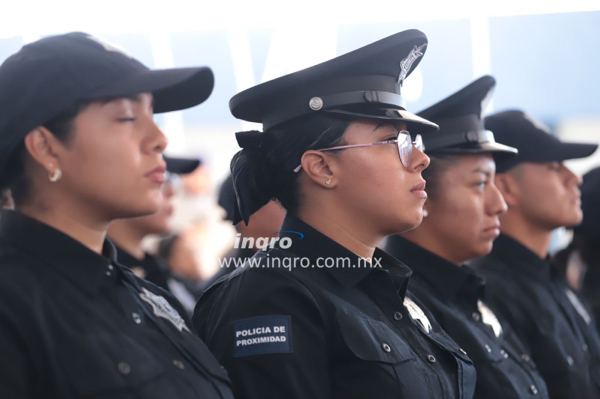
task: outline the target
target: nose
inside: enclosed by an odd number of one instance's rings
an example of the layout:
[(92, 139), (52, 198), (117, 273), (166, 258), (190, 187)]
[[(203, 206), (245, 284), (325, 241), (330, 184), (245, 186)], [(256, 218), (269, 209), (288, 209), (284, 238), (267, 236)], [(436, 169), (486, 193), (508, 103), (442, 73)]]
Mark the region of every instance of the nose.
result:
[(420, 172), (428, 167), (430, 163), (430, 158), (422, 151), (413, 145), (412, 150), (412, 161), (408, 169), (413, 172)]
[(569, 186), (574, 185), (578, 186), (582, 184), (582, 178), (569, 169), (568, 167), (563, 164), (561, 164), (561, 168), (565, 174), (565, 180), (566, 182)]
[(168, 143), (168, 139), (165, 135), (152, 119), (149, 125), (147, 135), (147, 148), (148, 152), (153, 153), (162, 153), (165, 149)]
[(505, 213), (508, 209), (507, 205), (501, 193), (495, 185), (493, 179), (491, 179), (489, 184), (489, 188), (490, 188), (488, 197), (486, 199), (486, 212), (491, 216), (499, 216)]

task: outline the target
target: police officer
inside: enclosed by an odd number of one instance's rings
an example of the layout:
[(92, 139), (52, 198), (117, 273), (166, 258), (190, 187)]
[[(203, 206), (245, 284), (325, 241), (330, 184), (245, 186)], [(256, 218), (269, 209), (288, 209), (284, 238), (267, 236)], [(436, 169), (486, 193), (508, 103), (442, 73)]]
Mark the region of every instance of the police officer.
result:
[(128, 267), (137, 275), (170, 292), (180, 301), (187, 313), (191, 316), (197, 299), (200, 293), (193, 289), (185, 279), (171, 272), (165, 260), (158, 256), (145, 252), (142, 243), (143, 239), (150, 234), (166, 234), (170, 232), (169, 219), (173, 211), (171, 199), (174, 194), (174, 181), (179, 175), (191, 173), (199, 166), (201, 160), (188, 158), (164, 157), (169, 178), (163, 186), (163, 195), (164, 199), (158, 212), (153, 214), (135, 218), (121, 219), (112, 222), (107, 232), (108, 238), (115, 244), (117, 260), (120, 264)]
[(551, 398), (600, 398), (600, 341), (591, 313), (585, 304), (568, 286), (548, 255), (548, 247), (553, 229), (576, 224), (581, 221), (579, 178), (563, 164), (563, 160), (586, 157), (596, 150), (596, 144), (565, 143), (550, 134), (547, 128), (522, 111), (510, 110), (488, 116), (485, 120), (485, 127), (493, 132), (499, 142), (519, 149), (519, 156), (498, 163), (495, 181), (508, 206), (508, 211), (501, 218), (501, 235), (495, 240), (493, 252), (474, 263), (487, 280), (486, 293), (489, 304), (509, 322), (530, 353), (546, 382)]
[(112, 219), (139, 216), (156, 212), (161, 204), (165, 165), (161, 154), (168, 141), (152, 120), (153, 112), (164, 112), (191, 107), (204, 101), (213, 89), (213, 75), (209, 68), (151, 70), (110, 44), (84, 33), (71, 33), (45, 38), (25, 46), (0, 66), (0, 172), (2, 186), (11, 188), (16, 210), (3, 210), (0, 222), (0, 384), (2, 398), (232, 398), (228, 377), (208, 349), (195, 335), (182, 307), (165, 291), (137, 277), (128, 269), (116, 262), (114, 246), (104, 237)]
[(406, 111), (400, 93), (402, 83), (422, 58), (427, 44), (426, 36), (418, 30), (402, 32), (313, 67), (255, 86), (231, 98), (230, 107), (235, 117), (263, 124), (264, 133), (253, 131), (236, 134), (241, 148), (231, 163), (237, 201), (235, 222), (253, 223), (250, 215), (274, 197), (288, 210), (277, 239), (240, 268), (215, 283), (198, 301), (193, 321), (203, 339), (230, 373), (237, 398), (471, 398), (476, 380), (471, 361), (441, 329), (425, 308), (407, 292), (410, 269), (375, 246), (388, 234), (413, 228), (420, 223), (425, 196), (421, 172), (430, 162), (421, 149), (420, 133), (437, 130), (437, 126)]
[[(554, 256), (557, 263), (562, 269), (567, 271), (567, 279), (572, 274), (576, 274), (576, 278), (571, 279), (576, 282), (573, 288), (580, 292), (592, 309), (597, 327), (600, 327), (600, 248), (598, 244), (600, 240), (600, 167), (596, 167), (586, 173), (583, 177), (583, 182), (581, 186), (581, 206), (583, 217), (582, 223), (574, 228), (572, 241), (565, 249)], [(570, 273), (571, 269), (575, 269), (575, 273)]]
[(385, 246), (386, 251), (406, 263), (413, 271), (410, 288), (414, 295), (423, 302), (443, 328), (468, 354), (477, 369), (477, 382), (474, 398), (489, 399), (515, 399), (535, 397), (547, 398), (548, 394), (543, 380), (532, 362), (527, 362), (521, 357), (526, 353), (522, 344), (506, 323), (502, 323), (486, 304), (484, 280), (465, 264), (468, 260), (489, 253), (494, 239), (499, 233), (499, 216), (506, 211), (506, 204), (494, 184), (495, 158), (515, 156), (516, 149), (495, 142), (493, 134), (484, 129), (482, 115), (495, 86), (495, 78), (485, 75), (447, 98), (419, 113), (419, 115), (440, 125), (440, 132), (422, 135), (426, 154), (431, 157), (431, 165), (422, 173), (427, 183), (428, 199), (423, 209), (427, 216), (419, 227), (411, 231), (389, 237)]

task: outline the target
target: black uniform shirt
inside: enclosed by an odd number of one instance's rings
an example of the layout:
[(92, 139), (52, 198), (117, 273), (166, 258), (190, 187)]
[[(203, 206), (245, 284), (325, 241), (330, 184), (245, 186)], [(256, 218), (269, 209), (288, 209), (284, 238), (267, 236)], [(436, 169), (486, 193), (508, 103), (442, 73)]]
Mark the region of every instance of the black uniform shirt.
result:
[[(485, 304), (484, 292), (485, 284), (483, 279), (467, 266), (460, 267), (448, 261), (400, 236), (389, 236), (385, 248), (387, 252), (406, 263), (413, 271), (409, 287), (411, 291), (432, 313), (443, 329), (465, 350), (474, 363), (477, 371), (477, 383), (474, 398), (485, 399), (505, 399), (548, 398), (548, 393), (544, 381), (518, 338), (507, 323), (502, 323)], [(479, 300), (484, 307), (480, 308)]]
[(0, 219), (0, 397), (8, 399), (42, 398), (46, 399), (93, 398), (121, 399), (130, 398), (233, 398), (226, 374), (204, 344), (188, 329), (190, 325), (181, 308), (166, 291), (138, 278), (130, 271), (114, 261), (114, 248), (109, 241), (105, 242), (103, 255), (97, 254), (60, 231), (15, 211), (4, 210)]
[(531, 354), (547, 384), (550, 397), (554, 399), (577, 399), (600, 398), (600, 341), (590, 312), (559, 275), (549, 259), (543, 259), (515, 240), (503, 234), (495, 240), (492, 253), (476, 261), (473, 265), (487, 280), (486, 297), (489, 304), (509, 322)]
[[(444, 333), (425, 309), (405, 298), (410, 269), (379, 249), (374, 253), (372, 266), (361, 265), (356, 255), (288, 213), (281, 229), (294, 232), (285, 234), (297, 237), (289, 249), (276, 248), (258, 252), (245, 266), (222, 278), (203, 294), (197, 305), (193, 321), (200, 335), (230, 373), (236, 398), (285, 399), (424, 398), (471, 398), (475, 385), (475, 368), (455, 342)], [(326, 268), (327, 262), (338, 261), (338, 268)], [(426, 314), (432, 326), (429, 332), (422, 326), (428, 326)], [(412, 320), (408, 307), (412, 314), (422, 322)]]
[(189, 317), (191, 317), (197, 300), (201, 293), (201, 288), (195, 289), (194, 282), (181, 278), (172, 273), (165, 261), (160, 257), (147, 253), (142, 260), (140, 260), (116, 245), (116, 258), (118, 263), (129, 268), (138, 276), (168, 291), (181, 303)]

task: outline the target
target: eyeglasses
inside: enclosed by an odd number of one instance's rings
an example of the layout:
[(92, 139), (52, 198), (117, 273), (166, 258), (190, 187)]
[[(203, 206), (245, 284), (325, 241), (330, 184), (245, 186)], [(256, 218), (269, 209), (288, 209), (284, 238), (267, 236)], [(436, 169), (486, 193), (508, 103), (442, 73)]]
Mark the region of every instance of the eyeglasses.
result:
[[(413, 145), (418, 149), (422, 151), (424, 150), (423, 140), (420, 134), (416, 134), (415, 141), (411, 141), (411, 137), (409, 132), (405, 130), (401, 130), (398, 134), (398, 138), (396, 139), (370, 143), (360, 144), (353, 144), (319, 149), (316, 151), (330, 151), (351, 148), (364, 147), (385, 144), (397, 144), (399, 156), (404, 167), (408, 168), (412, 161), (412, 149)], [(295, 173), (299, 172), (303, 165), (298, 165), (294, 170)]]

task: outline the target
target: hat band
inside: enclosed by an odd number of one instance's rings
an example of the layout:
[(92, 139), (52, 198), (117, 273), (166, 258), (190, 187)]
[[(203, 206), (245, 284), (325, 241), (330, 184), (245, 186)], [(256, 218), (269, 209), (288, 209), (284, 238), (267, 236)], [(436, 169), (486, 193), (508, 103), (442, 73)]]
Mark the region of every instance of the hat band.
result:
[(425, 150), (428, 152), (442, 148), (452, 147), (456, 145), (478, 143), (476, 144), (489, 143), (495, 143), (494, 135), (491, 131), (485, 130), (480, 130), (476, 131), (470, 131), (450, 134), (441, 132), (433, 134), (434, 137), (428, 137), (425, 143)]

